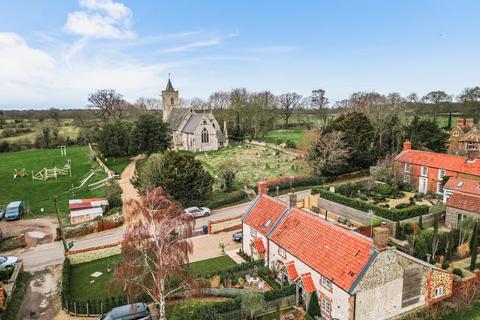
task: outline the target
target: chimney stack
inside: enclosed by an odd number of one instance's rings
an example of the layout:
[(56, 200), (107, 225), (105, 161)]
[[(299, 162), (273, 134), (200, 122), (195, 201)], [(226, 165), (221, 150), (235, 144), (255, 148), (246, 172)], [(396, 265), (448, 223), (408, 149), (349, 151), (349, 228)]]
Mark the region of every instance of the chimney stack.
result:
[(385, 222), (382, 222), (380, 226), (373, 229), (373, 242), (375, 246), (378, 250), (383, 250), (387, 248), (388, 246), (389, 232)]
[(296, 208), (297, 206), (297, 194), (293, 192), (289, 192), (291, 193), (288, 193), (288, 202), (289, 208)]
[(460, 128), (464, 126), (464, 119), (462, 118), (460, 118), (456, 120), (457, 127), (461, 127)]
[(260, 181), (257, 186), (258, 190), (258, 195), (260, 195), (267, 194), (267, 190), (268, 190), (267, 186), (267, 182), (265, 181)]
[(409, 139), (405, 140), (405, 141), (403, 145), (403, 150), (408, 150), (412, 149), (412, 144), (410, 140)]
[(468, 152), (467, 160), (468, 162), (472, 162), (479, 158), (479, 150), (477, 149), (470, 149), (466, 152)]
[(474, 119), (472, 118), (467, 118), (466, 121), (466, 126), (469, 128), (473, 128), (474, 124)]

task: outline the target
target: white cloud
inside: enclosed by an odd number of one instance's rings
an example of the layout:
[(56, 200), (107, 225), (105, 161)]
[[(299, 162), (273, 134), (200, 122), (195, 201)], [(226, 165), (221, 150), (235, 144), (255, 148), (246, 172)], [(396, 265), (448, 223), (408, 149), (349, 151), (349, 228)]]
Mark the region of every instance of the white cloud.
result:
[(76, 11), (68, 14), (67, 21), (64, 27), (65, 31), (85, 37), (90, 38), (117, 39), (127, 39), (136, 37), (136, 33), (131, 29), (133, 13), (128, 7), (121, 3), (110, 0), (80, 0), (80, 6), (86, 11)]
[(206, 47), (218, 45), (221, 43), (221, 39), (210, 39), (212, 40), (198, 41), (178, 46), (163, 49), (160, 51), (164, 53), (177, 52), (181, 52), (188, 51), (195, 48)]

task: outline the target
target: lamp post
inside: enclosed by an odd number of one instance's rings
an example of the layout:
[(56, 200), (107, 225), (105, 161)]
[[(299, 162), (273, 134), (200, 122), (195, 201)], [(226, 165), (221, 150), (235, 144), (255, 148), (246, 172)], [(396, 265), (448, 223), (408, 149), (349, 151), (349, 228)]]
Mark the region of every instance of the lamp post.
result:
[(373, 238), (373, 220), (374, 212), (370, 209), (368, 212), (368, 214), (370, 218), (370, 230), (371, 238)]

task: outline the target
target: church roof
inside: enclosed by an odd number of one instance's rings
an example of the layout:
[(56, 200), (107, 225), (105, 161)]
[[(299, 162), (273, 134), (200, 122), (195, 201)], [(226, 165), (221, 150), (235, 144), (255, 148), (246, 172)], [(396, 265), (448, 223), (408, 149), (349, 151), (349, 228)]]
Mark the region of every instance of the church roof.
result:
[(165, 91), (175, 91), (170, 79), (168, 79), (167, 85)]
[(187, 108), (173, 108), (170, 112), (167, 119), (167, 122), (172, 130), (176, 131), (181, 129), (179, 128), (187, 115), (191, 111)]
[(202, 114), (193, 114), (188, 120), (183, 129), (182, 128), (182, 132), (189, 133), (194, 133), (196, 128), (197, 128), (200, 123), (203, 116)]

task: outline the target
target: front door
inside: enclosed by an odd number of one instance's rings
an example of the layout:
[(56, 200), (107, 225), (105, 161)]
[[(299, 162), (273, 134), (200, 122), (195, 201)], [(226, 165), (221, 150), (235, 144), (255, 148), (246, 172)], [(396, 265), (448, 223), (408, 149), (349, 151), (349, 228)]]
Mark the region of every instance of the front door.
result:
[(419, 185), (418, 189), (419, 193), (427, 193), (427, 183), (428, 181), (426, 177), (420, 177), (419, 180)]

